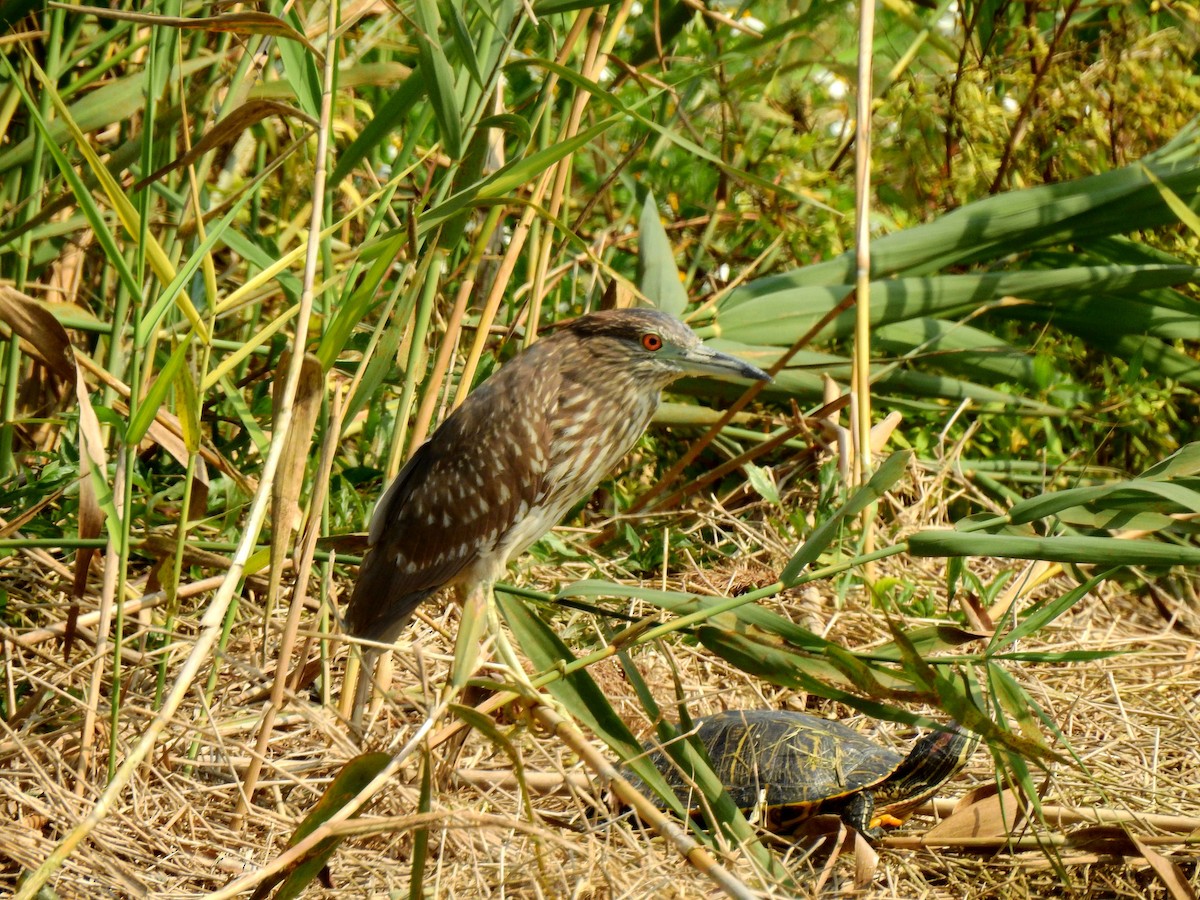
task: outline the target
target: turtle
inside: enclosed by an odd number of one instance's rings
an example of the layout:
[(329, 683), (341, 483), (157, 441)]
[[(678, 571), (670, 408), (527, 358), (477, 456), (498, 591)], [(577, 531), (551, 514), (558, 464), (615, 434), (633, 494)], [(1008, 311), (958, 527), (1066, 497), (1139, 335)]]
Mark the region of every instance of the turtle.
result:
[[(779, 834), (792, 833), (805, 820), (816, 814), (835, 813), (848, 825), (872, 840), (882, 835), (881, 825), (897, 826), (962, 767), (978, 743), (978, 737), (952, 724), (945, 730), (925, 734), (906, 756), (879, 744), (839, 722), (799, 712), (758, 709), (726, 711), (698, 720), (696, 734), (706, 749), (714, 771), (737, 806), (745, 812), (760, 811), (765, 828)], [(649, 756), (693, 816), (700, 812), (695, 790), (662, 749), (652, 751)]]

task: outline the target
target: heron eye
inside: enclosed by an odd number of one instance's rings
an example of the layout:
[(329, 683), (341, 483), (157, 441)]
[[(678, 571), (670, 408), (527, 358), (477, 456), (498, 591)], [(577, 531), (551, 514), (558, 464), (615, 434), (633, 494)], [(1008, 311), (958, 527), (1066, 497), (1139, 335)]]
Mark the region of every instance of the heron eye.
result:
[(642, 346), (647, 350), (653, 352), (660, 350), (663, 346), (663, 341), (661, 337), (654, 333), (647, 333), (642, 336), (641, 341)]

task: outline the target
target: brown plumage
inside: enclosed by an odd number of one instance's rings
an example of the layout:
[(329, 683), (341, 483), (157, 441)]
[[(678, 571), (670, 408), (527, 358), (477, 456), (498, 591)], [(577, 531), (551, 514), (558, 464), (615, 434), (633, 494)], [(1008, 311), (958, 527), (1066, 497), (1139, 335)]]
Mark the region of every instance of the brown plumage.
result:
[(684, 375), (713, 375), (765, 380), (769, 377), (755, 367), (705, 347), (687, 326), (661, 311), (642, 309), (599, 312), (575, 319), (524, 351), (472, 392), (413, 456), (381, 497), (370, 524), (368, 549), (346, 612), (346, 625), (353, 636), (386, 642), (393, 641), (420, 603), (446, 586), (489, 588), (511, 560), (549, 530), (619, 462), (641, 435), (657, 407), (662, 388)]

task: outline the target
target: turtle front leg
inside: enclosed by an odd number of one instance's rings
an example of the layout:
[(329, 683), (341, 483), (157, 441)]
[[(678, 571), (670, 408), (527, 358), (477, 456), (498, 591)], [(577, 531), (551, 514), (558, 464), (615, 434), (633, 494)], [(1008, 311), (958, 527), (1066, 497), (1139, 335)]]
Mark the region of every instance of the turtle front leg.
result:
[(841, 820), (872, 842), (876, 841), (883, 836), (883, 828), (873, 825), (875, 809), (875, 800), (873, 794), (869, 789), (857, 793), (848, 798), (840, 814)]

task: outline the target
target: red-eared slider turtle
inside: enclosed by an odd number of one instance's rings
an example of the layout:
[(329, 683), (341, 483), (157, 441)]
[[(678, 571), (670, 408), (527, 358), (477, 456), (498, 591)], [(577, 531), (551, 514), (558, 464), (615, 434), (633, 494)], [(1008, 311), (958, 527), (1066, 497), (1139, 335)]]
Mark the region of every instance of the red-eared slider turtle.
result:
[[(696, 734), (705, 746), (714, 771), (741, 810), (763, 812), (766, 828), (788, 834), (803, 820), (820, 813), (835, 813), (859, 832), (876, 838), (880, 833), (878, 824), (897, 825), (962, 767), (977, 744), (977, 737), (952, 726), (950, 730), (933, 732), (920, 738), (906, 756), (880, 745), (838, 722), (797, 712), (762, 710), (726, 711), (698, 721)], [(654, 751), (650, 757), (686, 805), (697, 813), (694, 791), (662, 751)]]

